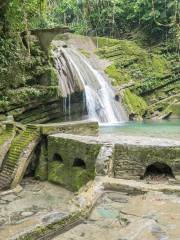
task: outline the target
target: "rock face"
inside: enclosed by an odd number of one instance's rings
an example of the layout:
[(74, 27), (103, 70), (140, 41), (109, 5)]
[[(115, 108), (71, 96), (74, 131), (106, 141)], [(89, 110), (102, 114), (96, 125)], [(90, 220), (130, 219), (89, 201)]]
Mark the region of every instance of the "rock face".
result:
[[(21, 44), (27, 41), (22, 32), (22, 41), (17, 42), (18, 47), (14, 46), (8, 46), (12, 49), (18, 48), (18, 53), (12, 51), (8, 54), (14, 56), (19, 56), (20, 59), (13, 59), (13, 63), (8, 63), (8, 68), (1, 63), (0, 74), (1, 81), (0, 84), (0, 121), (5, 119), (7, 115), (12, 115), (16, 121), (26, 124), (31, 123), (45, 123), (50, 121), (59, 120), (61, 121), (81, 119), (82, 115), (86, 115), (86, 111), (83, 104), (83, 91), (77, 90), (68, 98), (63, 97), (62, 93), (59, 86), (59, 78), (58, 73), (55, 68), (53, 59), (50, 51), (45, 51), (42, 49), (40, 39), (42, 39), (41, 35), (47, 34), (48, 39), (48, 31), (42, 30), (43, 31), (34, 30), (30, 38), (30, 50), (31, 56), (27, 58), (28, 54), (26, 47)], [(17, 73), (14, 76), (13, 69), (17, 69), (16, 63), (20, 62), (24, 62), (22, 67), (18, 65)], [(53, 36), (59, 32), (55, 29), (49, 32), (54, 35)], [(9, 59), (0, 48), (0, 52), (2, 51), (2, 58)], [(3, 39), (3, 43), (6, 44), (7, 39)], [(39, 39), (34, 36), (38, 34)]]
[(143, 48), (133, 41), (98, 38), (99, 48), (97, 51), (98, 55), (110, 61), (111, 63), (105, 70), (108, 75), (112, 78), (112, 84), (119, 89), (119, 93), (123, 98), (124, 105), (125, 105), (131, 119), (154, 118), (159, 119), (171, 117), (180, 117), (178, 109), (180, 97), (180, 86), (179, 82), (180, 76), (180, 71), (178, 57), (177, 53), (169, 46), (156, 46), (151, 49)]

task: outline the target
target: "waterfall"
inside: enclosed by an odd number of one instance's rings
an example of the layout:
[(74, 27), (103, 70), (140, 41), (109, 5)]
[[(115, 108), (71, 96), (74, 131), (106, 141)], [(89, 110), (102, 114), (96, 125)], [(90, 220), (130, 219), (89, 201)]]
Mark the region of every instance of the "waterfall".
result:
[(59, 47), (54, 53), (55, 64), (57, 69), (59, 73), (59, 83), (61, 91), (61, 95), (65, 98), (69, 98), (69, 106), (68, 104), (69, 112), (69, 119), (70, 117), (70, 108), (71, 110), (70, 101), (70, 97), (72, 93), (79, 89), (84, 91), (85, 98), (83, 101), (86, 105), (87, 110), (89, 119), (96, 120), (100, 123), (114, 123), (121, 122), (125, 120), (125, 115), (123, 110), (119, 103), (115, 99), (115, 94), (112, 88), (108, 82), (104, 78), (102, 74), (101, 74), (89, 64), (85, 57), (75, 50), (71, 48), (66, 47), (66, 48)]

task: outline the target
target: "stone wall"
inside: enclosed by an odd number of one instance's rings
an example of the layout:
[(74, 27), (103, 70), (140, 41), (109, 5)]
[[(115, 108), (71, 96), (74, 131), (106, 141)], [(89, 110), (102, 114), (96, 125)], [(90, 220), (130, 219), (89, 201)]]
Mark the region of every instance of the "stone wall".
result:
[(176, 178), (176, 176), (180, 176), (180, 147), (152, 146), (135, 145), (131, 145), (123, 144), (125, 145), (117, 144), (115, 146), (113, 160), (114, 158), (114, 174), (116, 178), (135, 179), (139, 179), (143, 177), (148, 166), (157, 162), (164, 163), (162, 164), (167, 164), (172, 170), (172, 171)]
[(85, 136), (86, 135), (97, 135), (99, 126), (98, 127), (98, 122), (90, 121), (86, 120), (84, 121), (77, 121), (67, 122), (57, 123), (41, 124), (39, 125), (41, 130), (41, 134), (45, 136), (47, 136), (51, 134), (60, 133), (67, 133), (79, 135)]
[(95, 165), (96, 159), (100, 149), (100, 144), (91, 143), (75, 140), (77, 139), (69, 139), (65, 137), (55, 136), (57, 135), (52, 135), (48, 137), (48, 179), (49, 181), (63, 185), (73, 190), (77, 190), (85, 184), (90, 180), (94, 178), (95, 174)]

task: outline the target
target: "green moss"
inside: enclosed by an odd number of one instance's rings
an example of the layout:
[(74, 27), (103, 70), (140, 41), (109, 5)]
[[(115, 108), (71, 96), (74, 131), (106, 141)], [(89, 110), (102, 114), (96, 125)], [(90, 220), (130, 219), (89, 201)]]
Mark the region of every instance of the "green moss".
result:
[[(166, 56), (165, 52), (155, 51), (156, 48), (150, 50), (140, 47), (137, 43), (133, 41), (123, 40), (116, 40), (116, 43), (111, 45), (105, 44), (104, 42), (109, 41), (103, 38), (97, 53), (100, 57), (108, 59), (112, 64), (107, 67), (105, 71), (112, 80), (112, 84), (117, 87), (130, 82), (134, 84), (129, 87), (130, 92), (125, 91), (124, 98), (124, 102), (129, 112), (133, 112), (142, 116), (145, 112), (149, 112), (144, 116), (151, 116), (152, 112), (152, 107), (147, 107), (147, 105), (151, 105), (158, 102), (162, 99), (167, 98), (172, 95), (177, 95), (180, 89), (176, 87), (176, 89), (171, 85), (176, 85), (176, 82), (178, 82), (177, 67), (178, 58), (170, 56), (169, 52)], [(130, 99), (132, 98), (138, 102), (135, 105)], [(163, 105), (163, 111), (167, 108)], [(130, 93), (135, 94), (130, 96)], [(169, 89), (166, 87), (169, 86)]]
[(54, 182), (52, 183), (57, 183), (61, 185), (68, 185), (69, 179), (67, 175), (67, 173), (64, 168), (64, 164), (62, 164), (56, 161), (52, 161), (49, 165), (48, 180), (49, 181)]
[(9, 129), (6, 128), (5, 130), (1, 129), (0, 134), (0, 145), (2, 145), (7, 141), (11, 139), (12, 139), (12, 138), (14, 134), (14, 128), (12, 127), (8, 128)]
[(86, 170), (79, 167), (73, 167), (72, 169), (71, 184), (73, 188), (73, 190), (77, 190), (79, 189), (89, 181), (95, 177), (95, 173), (92, 169), (92, 171), (86, 171)]
[(42, 143), (41, 147), (41, 151), (38, 165), (35, 171), (35, 178), (40, 179), (38, 180), (44, 181), (48, 179), (48, 163), (47, 150), (45, 144)]
[(152, 61), (152, 68), (154, 73), (157, 78), (160, 77), (162, 77), (166, 75), (166, 74), (170, 74), (170, 65), (163, 57), (153, 54)]
[(141, 118), (145, 113), (145, 112), (147, 109), (147, 105), (145, 101), (140, 97), (134, 94), (128, 89), (126, 89), (125, 91), (124, 89), (123, 97), (123, 101), (127, 108), (129, 113), (133, 113), (137, 115), (137, 118)]
[(119, 40), (110, 38), (100, 37), (93, 37), (92, 39), (98, 48), (101, 48), (114, 46), (119, 43)]
[(90, 53), (85, 49), (80, 49), (80, 51), (85, 57), (89, 58), (90, 57)]
[(117, 86), (121, 85), (121, 84), (129, 82), (130, 78), (130, 76), (122, 69), (117, 68), (115, 64), (112, 64), (106, 68), (105, 71), (108, 75), (111, 79), (112, 77), (112, 85)]
[(57, 97), (59, 93), (59, 89), (57, 86), (51, 87), (27, 87), (19, 88), (15, 90), (8, 90), (6, 94), (6, 98), (0, 99), (0, 111), (5, 112), (3, 111), (8, 111), (8, 110), (11, 105), (16, 106), (22, 105), (23, 107), (26, 103), (26, 105), (31, 102), (35, 100), (38, 101), (43, 101), (51, 99), (49, 98)]
[(171, 111), (173, 116), (178, 117), (180, 117), (180, 102), (178, 102), (173, 104), (169, 107), (169, 111)]
[(80, 219), (84, 219), (88, 214), (88, 210), (90, 209), (86, 209), (84, 210), (80, 209), (80, 210), (71, 213), (57, 221), (54, 222), (46, 225), (47, 226), (37, 226), (36, 228), (29, 232), (24, 234), (17, 239), (22, 240), (37, 240), (43, 238), (45, 237), (43, 236), (53, 236), (55, 232), (63, 232), (68, 226), (73, 225), (79, 222)]
[[(130, 78), (134, 82), (138, 84), (141, 82), (142, 85), (151, 79), (154, 81), (160, 81), (159, 77), (160, 78), (164, 77), (171, 73), (171, 65), (163, 56), (151, 53), (150, 54), (147, 50), (140, 47), (133, 41), (121, 40), (116, 40), (117, 42), (115, 45), (107, 47), (101, 47), (97, 52), (101, 57), (106, 58), (113, 62), (113, 63), (106, 71), (116, 79), (121, 79), (118, 73), (123, 73), (120, 75), (126, 75), (125, 79), (129, 80)], [(119, 81), (120, 85), (123, 81)]]
[(59, 184), (66, 187), (72, 189), (70, 190), (76, 191), (78, 190), (90, 180), (94, 178), (94, 170), (90, 171), (86, 171), (86, 170), (79, 167), (72, 167), (70, 171), (67, 170), (65, 165), (64, 164), (57, 161), (53, 161), (49, 164), (49, 168), (48, 181), (50, 181), (54, 183)]

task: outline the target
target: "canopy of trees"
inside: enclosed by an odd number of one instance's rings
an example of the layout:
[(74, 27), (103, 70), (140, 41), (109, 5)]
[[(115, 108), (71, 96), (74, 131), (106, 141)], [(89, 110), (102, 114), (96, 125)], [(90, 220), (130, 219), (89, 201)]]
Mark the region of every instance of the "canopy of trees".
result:
[(8, 3), (6, 10), (6, 24), (12, 31), (23, 31), (24, 29), (49, 27), (62, 24), (69, 25), (77, 31), (81, 33), (95, 33), (99, 35), (108, 35), (117, 36), (125, 32), (131, 31), (133, 29), (140, 28), (147, 32), (152, 36), (157, 36), (169, 33), (176, 32), (176, 35), (178, 29), (180, 4), (178, 0), (30, 0), (17, 0), (5, 1), (0, 0), (0, 5), (4, 5)]

